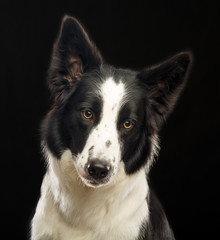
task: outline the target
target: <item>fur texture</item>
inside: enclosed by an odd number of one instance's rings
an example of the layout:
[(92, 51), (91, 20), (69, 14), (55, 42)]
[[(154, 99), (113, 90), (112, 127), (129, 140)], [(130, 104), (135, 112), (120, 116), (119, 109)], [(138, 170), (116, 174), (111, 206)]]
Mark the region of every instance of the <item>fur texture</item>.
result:
[(149, 188), (147, 181), (147, 175), (154, 159), (159, 150), (158, 133), (161, 126), (173, 108), (185, 83), (188, 74), (191, 58), (191, 53), (187, 52), (180, 53), (160, 64), (143, 70), (139, 72), (116, 68), (105, 63), (99, 51), (89, 38), (86, 32), (79, 22), (74, 18), (67, 16), (62, 21), (61, 29), (54, 46), (48, 76), (48, 83), (53, 101), (52, 108), (43, 122), (41, 131), (42, 135), (42, 147), (48, 166), (42, 185), (41, 194), (32, 223), (32, 240), (67, 240), (71, 239), (78, 240), (168, 240), (175, 239), (160, 203)]

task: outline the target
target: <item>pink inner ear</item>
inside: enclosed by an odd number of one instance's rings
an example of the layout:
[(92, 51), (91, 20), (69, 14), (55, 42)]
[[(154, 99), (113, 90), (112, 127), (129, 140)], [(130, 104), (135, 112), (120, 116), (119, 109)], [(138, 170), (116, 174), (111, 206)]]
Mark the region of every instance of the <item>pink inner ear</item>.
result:
[(70, 57), (69, 62), (68, 71), (70, 75), (71, 78), (73, 79), (80, 80), (81, 78), (81, 77), (83, 70), (82, 62), (80, 58), (76, 57)]
[(165, 93), (169, 91), (169, 84), (165, 81), (159, 81), (153, 86), (152, 86), (149, 92), (149, 97), (152, 101), (155, 98), (160, 97), (162, 95), (167, 94)]

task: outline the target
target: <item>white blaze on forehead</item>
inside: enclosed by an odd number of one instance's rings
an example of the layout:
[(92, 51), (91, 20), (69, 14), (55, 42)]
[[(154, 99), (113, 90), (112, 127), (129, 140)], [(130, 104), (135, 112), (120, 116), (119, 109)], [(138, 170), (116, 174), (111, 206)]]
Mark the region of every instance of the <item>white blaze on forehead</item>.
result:
[(112, 121), (114, 117), (115, 118), (116, 118), (119, 112), (119, 110), (122, 104), (122, 100), (124, 95), (125, 95), (125, 89), (124, 84), (120, 82), (118, 83), (116, 83), (112, 78), (108, 78), (106, 82), (105, 81), (101, 87), (101, 93), (103, 100), (103, 118), (107, 119), (107, 116), (111, 115), (110, 119), (108, 120)]
[(100, 87), (100, 93), (103, 101), (100, 121), (93, 132), (91, 134), (91, 138), (88, 142), (88, 147), (93, 143), (94, 148), (91, 154), (91, 158), (98, 159), (102, 161), (108, 162), (110, 164), (112, 171), (112, 176), (117, 174), (120, 161), (121, 161), (121, 152), (119, 140), (119, 135), (117, 127), (118, 118), (121, 106), (122, 106), (125, 93), (125, 85), (121, 82), (116, 83), (113, 78), (108, 78)]
[[(123, 83), (121, 82), (116, 83), (112, 78), (108, 78), (100, 87), (100, 92), (103, 102), (101, 116), (100, 121), (94, 132), (95, 137), (98, 141), (97, 145), (95, 144), (94, 152), (95, 156), (97, 154), (103, 155), (104, 159), (107, 154), (109, 159), (115, 159), (119, 158), (120, 152), (120, 148), (118, 132), (117, 127), (117, 122), (120, 109), (123, 103), (123, 98), (125, 95), (125, 88)], [(107, 142), (111, 145), (106, 149)]]
[(118, 171), (120, 160), (121, 162), (121, 152), (119, 138), (119, 133), (117, 127), (118, 118), (121, 107), (123, 104), (123, 100), (126, 93), (124, 84), (121, 82), (116, 83), (113, 78), (107, 78), (99, 87), (99, 94), (102, 99), (102, 107), (101, 111), (100, 120), (98, 124), (90, 133), (88, 137), (87, 141), (83, 150), (78, 156), (76, 162), (76, 167), (80, 175), (86, 175), (85, 170), (85, 166), (87, 166), (88, 162), (94, 159), (98, 159), (101, 161), (107, 162), (111, 167), (111, 173), (109, 177), (110, 182), (114, 175), (116, 175)]

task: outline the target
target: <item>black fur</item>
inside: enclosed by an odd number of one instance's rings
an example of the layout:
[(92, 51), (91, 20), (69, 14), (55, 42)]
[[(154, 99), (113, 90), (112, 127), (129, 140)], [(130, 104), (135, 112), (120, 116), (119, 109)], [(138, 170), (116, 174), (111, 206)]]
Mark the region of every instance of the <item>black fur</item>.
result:
[(76, 19), (68, 16), (65, 16), (63, 20), (61, 25), (61, 29), (57, 40), (54, 45), (51, 61), (51, 64), (48, 73), (48, 81), (51, 92), (56, 104), (59, 104), (55, 101), (62, 101), (63, 98), (68, 92), (77, 80), (76, 75), (82, 72), (86, 72), (92, 69), (99, 67), (102, 62), (102, 58), (99, 52), (96, 47), (89, 38), (87, 34), (83, 28)]
[(148, 222), (144, 222), (141, 229), (139, 239), (137, 240), (175, 240), (175, 238), (172, 230), (167, 219), (164, 211), (159, 201), (153, 191), (150, 191), (149, 196), (148, 194), (147, 200), (149, 207), (149, 212), (150, 214)]
[[(127, 174), (132, 174), (136, 172), (149, 161), (153, 150), (153, 138), (158, 132), (164, 120), (169, 114), (173, 108), (178, 97), (185, 84), (191, 59), (191, 54), (187, 52), (180, 53), (159, 65), (137, 72), (129, 70), (118, 69), (103, 63), (101, 55), (95, 46), (91, 41), (85, 31), (76, 19), (66, 16), (63, 21), (58, 38), (54, 46), (51, 63), (48, 75), (48, 82), (54, 104), (52, 109), (44, 120), (42, 127), (42, 136), (43, 142), (52, 153), (59, 159), (65, 149), (69, 148), (74, 155), (82, 151), (91, 130), (96, 127), (102, 114), (102, 98), (93, 91), (107, 76), (112, 76), (116, 82), (120, 80), (124, 82), (129, 93), (127, 97), (124, 105), (120, 111), (117, 126), (122, 147), (122, 154), (121, 159), (124, 161)], [(144, 238), (140, 233), (140, 239), (155, 240), (170, 240), (174, 239), (172, 231), (169, 226), (167, 219), (157, 199), (151, 193), (147, 200), (150, 207), (150, 222), (144, 223), (140, 231), (144, 232)], [(95, 118), (92, 123), (88, 121), (82, 121), (82, 115), (81, 113), (83, 109), (93, 109)], [(126, 132), (122, 127), (123, 119), (133, 119), (135, 122), (135, 127)]]

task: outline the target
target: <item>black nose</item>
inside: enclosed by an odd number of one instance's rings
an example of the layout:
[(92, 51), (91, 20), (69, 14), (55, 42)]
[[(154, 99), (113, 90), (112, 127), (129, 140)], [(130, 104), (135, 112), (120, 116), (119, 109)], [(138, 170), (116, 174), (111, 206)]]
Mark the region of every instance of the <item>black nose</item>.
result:
[(102, 161), (98, 160), (94, 160), (94, 161), (89, 162), (87, 166), (87, 170), (90, 176), (95, 179), (98, 180), (102, 179), (106, 177), (107, 177), (107, 176), (110, 171), (111, 167), (106, 163)]

